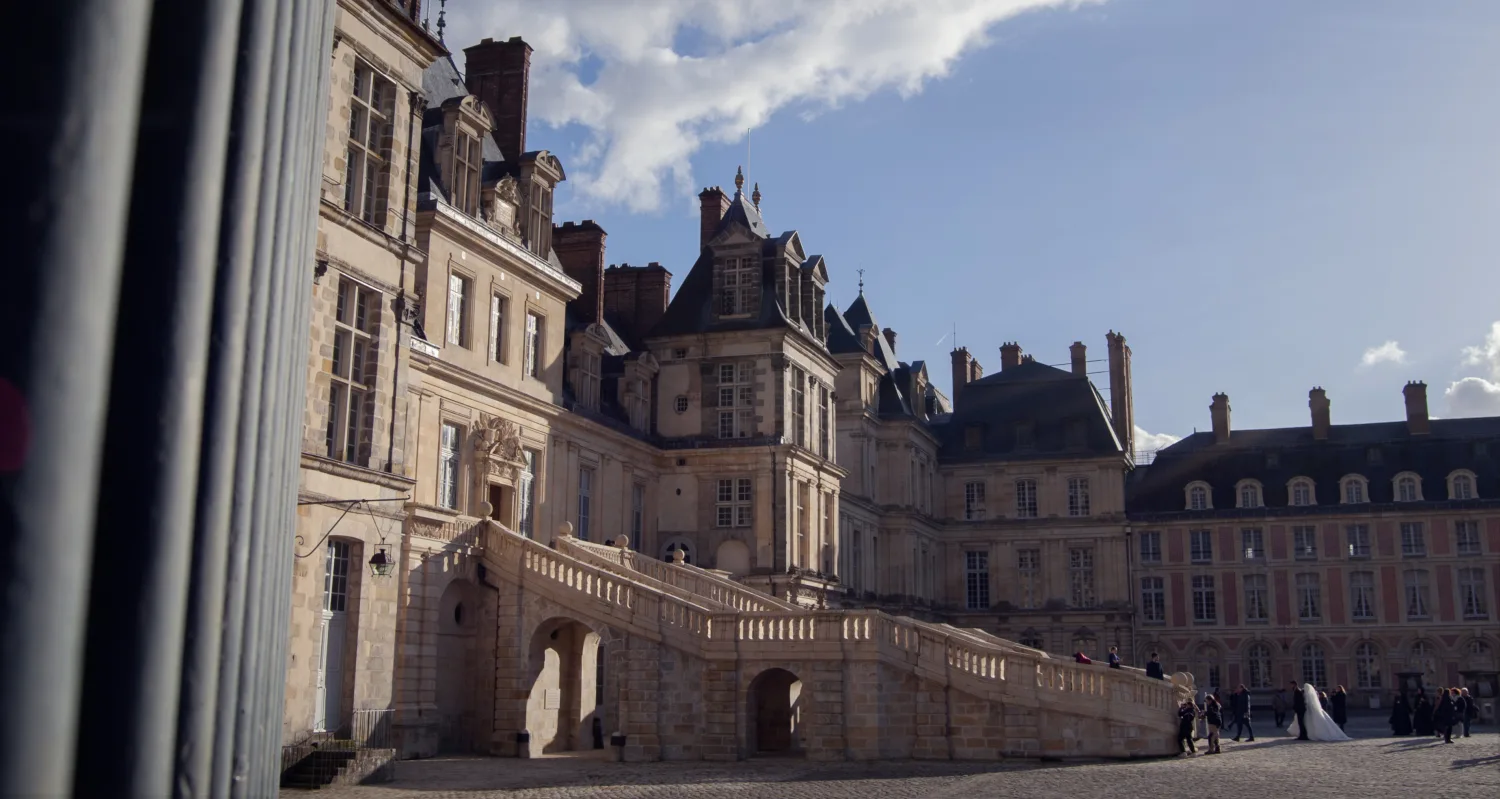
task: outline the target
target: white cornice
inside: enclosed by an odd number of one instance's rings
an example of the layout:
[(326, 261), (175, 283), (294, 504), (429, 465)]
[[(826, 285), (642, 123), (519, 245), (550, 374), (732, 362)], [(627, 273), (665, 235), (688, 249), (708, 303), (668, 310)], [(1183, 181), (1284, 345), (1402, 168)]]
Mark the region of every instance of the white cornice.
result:
[(477, 238), (510, 256), (552, 282), (559, 288), (572, 293), (571, 299), (581, 294), (581, 284), (519, 244), (502, 236), (440, 199), (433, 198), (437, 215), (452, 222)]

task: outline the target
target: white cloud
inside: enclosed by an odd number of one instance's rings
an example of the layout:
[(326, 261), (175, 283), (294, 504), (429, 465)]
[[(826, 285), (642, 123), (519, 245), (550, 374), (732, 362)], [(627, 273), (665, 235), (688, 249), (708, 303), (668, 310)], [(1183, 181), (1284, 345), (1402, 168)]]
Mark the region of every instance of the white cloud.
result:
[(1134, 433), (1135, 447), (1138, 452), (1148, 452), (1162, 449), (1180, 440), (1180, 437), (1168, 434), (1150, 433), (1138, 426), (1134, 426)]
[[(927, 80), (944, 77), (962, 54), (986, 44), (992, 25), (1023, 12), (1044, 7), (1075, 7), (1104, 0), (659, 0), (503, 0), (450, 2), (446, 39), (456, 54), (481, 38), (520, 35), (533, 47), (529, 116), (556, 126), (579, 123), (591, 132), (591, 139), (565, 163), (571, 180), (583, 196), (644, 211), (659, 208), (668, 193), (687, 198), (703, 183), (727, 183), (729, 176), (692, 176), (689, 158), (706, 143), (739, 141), (748, 129), (764, 124), (775, 112), (790, 105), (808, 115), (891, 88), (905, 96), (919, 93)], [(678, 36), (685, 33), (696, 42), (690, 53), (677, 52)], [(597, 69), (587, 86), (579, 76)], [(532, 134), (531, 140), (545, 147), (545, 137)]]
[(1368, 348), (1364, 353), (1361, 359), (1361, 366), (1370, 367), (1383, 363), (1406, 364), (1406, 354), (1395, 340), (1389, 340), (1380, 345)]
[(1500, 321), (1492, 323), (1490, 331), (1482, 345), (1465, 347), (1462, 352), (1464, 357), (1463, 366), (1487, 365), (1492, 377), (1500, 378)]
[(1495, 383), (1480, 377), (1466, 377), (1452, 383), (1444, 392), (1450, 417), (1500, 416), (1500, 383)]

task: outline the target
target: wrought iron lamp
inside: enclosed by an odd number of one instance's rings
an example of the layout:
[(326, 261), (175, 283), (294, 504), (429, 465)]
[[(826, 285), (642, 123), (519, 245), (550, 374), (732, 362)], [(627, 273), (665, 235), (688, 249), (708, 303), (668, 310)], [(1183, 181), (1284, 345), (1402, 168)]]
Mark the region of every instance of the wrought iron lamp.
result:
[(377, 577), (389, 577), (392, 573), (396, 563), (386, 554), (386, 550), (383, 546), (378, 549), (376, 554), (372, 556), (368, 563), (372, 576)]

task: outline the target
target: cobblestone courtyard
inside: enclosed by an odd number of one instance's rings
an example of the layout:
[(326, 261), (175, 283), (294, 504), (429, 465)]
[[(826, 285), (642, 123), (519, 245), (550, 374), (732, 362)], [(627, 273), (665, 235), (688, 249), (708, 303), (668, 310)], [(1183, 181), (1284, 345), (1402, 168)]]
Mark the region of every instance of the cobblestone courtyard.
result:
[[(315, 795), (345, 799), (394, 799), (401, 796), (434, 799), (631, 797), (734, 797), (738, 799), (914, 799), (1065, 796), (1074, 797), (1203, 797), (1228, 792), (1236, 796), (1339, 797), (1500, 797), (1500, 733), (1486, 731), (1448, 745), (1425, 738), (1374, 737), (1374, 730), (1350, 743), (1298, 743), (1282, 735), (1263, 736), (1254, 743), (1225, 741), (1224, 754), (1144, 761), (1077, 764), (1004, 763), (1000, 764), (905, 761), (865, 763), (816, 763), (788, 758), (733, 763), (697, 762), (618, 764), (587, 756), (525, 760), (461, 757), (400, 762), (395, 783), (326, 788)], [(312, 797), (311, 793), (285, 790), (283, 797)]]

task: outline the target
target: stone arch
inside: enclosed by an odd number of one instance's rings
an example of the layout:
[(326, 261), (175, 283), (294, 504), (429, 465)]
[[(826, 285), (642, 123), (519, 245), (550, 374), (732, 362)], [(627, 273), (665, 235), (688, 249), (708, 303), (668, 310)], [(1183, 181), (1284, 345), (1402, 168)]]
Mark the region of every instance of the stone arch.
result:
[(715, 554), (715, 569), (728, 572), (732, 575), (738, 577), (748, 574), (751, 566), (751, 554), (749, 548), (742, 540), (731, 538), (721, 542)]
[(455, 578), (448, 583), (437, 603), (436, 634), (436, 664), (435, 699), (438, 717), (437, 732), (439, 752), (471, 752), (484, 747), (487, 743), (477, 731), (479, 727), (473, 694), (477, 665), (480, 592), (475, 584), (465, 578)]
[(803, 753), (803, 719), (812, 715), (805, 712), (804, 704), (810, 693), (804, 690), (804, 684), (796, 674), (784, 668), (772, 667), (762, 671), (750, 681), (746, 694), (747, 749), (750, 756), (766, 754), (794, 755)]
[[(553, 616), (533, 626), (527, 636), (525, 730), (528, 734), (527, 750), (522, 753), (533, 757), (546, 753), (589, 750), (606, 743), (612, 720), (607, 710), (618, 690), (608, 690), (619, 659), (618, 637), (607, 628), (601, 628), (571, 617)], [(603, 664), (604, 674), (598, 673)]]

